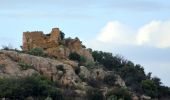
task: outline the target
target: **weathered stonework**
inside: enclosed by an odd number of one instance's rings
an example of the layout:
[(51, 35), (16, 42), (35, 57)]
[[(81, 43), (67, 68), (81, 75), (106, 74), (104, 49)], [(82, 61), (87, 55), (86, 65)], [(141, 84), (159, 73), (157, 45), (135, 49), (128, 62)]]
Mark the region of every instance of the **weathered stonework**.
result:
[(40, 48), (45, 49), (57, 46), (58, 45), (58, 41), (62, 40), (61, 39), (60, 32), (58, 28), (53, 28), (52, 31), (49, 36), (43, 34), (43, 32), (38, 32), (40, 31), (34, 32), (24, 32), (23, 35), (23, 50), (26, 51), (27, 51), (33, 48)]
[(42, 48), (48, 55), (57, 57), (58, 58), (67, 59), (69, 55), (71, 52), (75, 52), (83, 56), (89, 61), (93, 61), (93, 58), (89, 51), (87, 49), (83, 48), (82, 43), (78, 38), (73, 39), (69, 38), (64, 39), (62, 40), (59, 28), (53, 28), (50, 34), (46, 35), (42, 33), (44, 32), (39, 31), (35, 32), (24, 32), (23, 35), (23, 47), (22, 47), (24, 51), (28, 51), (34, 48)]

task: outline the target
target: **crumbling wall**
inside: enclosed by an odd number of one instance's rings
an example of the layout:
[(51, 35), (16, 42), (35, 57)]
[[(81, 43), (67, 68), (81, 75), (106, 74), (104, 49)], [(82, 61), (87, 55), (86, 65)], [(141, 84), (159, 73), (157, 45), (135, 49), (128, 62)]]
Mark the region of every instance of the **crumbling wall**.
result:
[(36, 48), (40, 48), (45, 49), (58, 46), (59, 45), (59, 41), (61, 40), (60, 32), (58, 28), (53, 28), (50, 34), (49, 35), (49, 36), (43, 34), (43, 32), (36, 31), (34, 32), (24, 32), (23, 35), (23, 50), (25, 51), (29, 51), (31, 49)]

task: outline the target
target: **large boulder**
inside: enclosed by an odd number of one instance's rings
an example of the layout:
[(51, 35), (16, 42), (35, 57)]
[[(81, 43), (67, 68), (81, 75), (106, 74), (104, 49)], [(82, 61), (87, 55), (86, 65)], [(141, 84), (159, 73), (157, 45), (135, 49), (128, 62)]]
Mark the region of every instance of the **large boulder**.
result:
[(93, 75), (91, 75), (94, 79), (103, 80), (104, 78), (107, 74), (107, 72), (102, 69), (104, 68), (95, 68), (97, 69), (93, 69), (91, 73)]
[(80, 71), (79, 76), (84, 79), (87, 79), (91, 77), (91, 74), (89, 70), (84, 66), (80, 66)]
[(116, 80), (115, 85), (118, 85), (122, 87), (126, 87), (126, 85), (124, 81), (119, 75), (114, 75), (116, 76)]
[(141, 100), (151, 100), (151, 97), (150, 96), (142, 95), (140, 97)]

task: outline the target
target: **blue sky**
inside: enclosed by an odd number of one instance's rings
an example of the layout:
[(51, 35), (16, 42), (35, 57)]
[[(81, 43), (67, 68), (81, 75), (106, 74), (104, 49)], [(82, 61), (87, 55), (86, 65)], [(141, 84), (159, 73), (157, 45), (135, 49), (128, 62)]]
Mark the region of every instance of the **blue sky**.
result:
[(66, 37), (79, 37), (87, 47), (100, 50), (108, 51), (114, 54), (120, 54), (126, 58), (133, 61), (134, 63), (138, 63), (144, 66), (146, 72), (152, 72), (153, 76), (157, 76), (161, 78), (164, 84), (170, 86), (170, 79), (169, 75), (170, 69), (170, 55), (170, 29), (170, 1), (166, 0), (0, 0), (0, 45), (11, 45), (18, 48), (22, 43), (22, 32), (27, 31), (44, 31), (45, 33), (49, 33), (53, 27), (59, 27), (66, 35)]

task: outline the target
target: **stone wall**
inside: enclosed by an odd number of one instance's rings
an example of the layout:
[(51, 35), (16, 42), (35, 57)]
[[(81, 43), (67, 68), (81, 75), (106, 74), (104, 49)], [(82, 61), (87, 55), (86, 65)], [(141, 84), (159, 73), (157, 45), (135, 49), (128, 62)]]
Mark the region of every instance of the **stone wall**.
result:
[(59, 42), (61, 39), (60, 32), (58, 28), (53, 28), (50, 34), (48, 35), (43, 34), (43, 32), (36, 31), (34, 32), (24, 32), (23, 35), (23, 49), (24, 51), (28, 51), (33, 48), (40, 48), (45, 49), (50, 48), (56, 46), (60, 45), (59, 44), (58, 40)]

